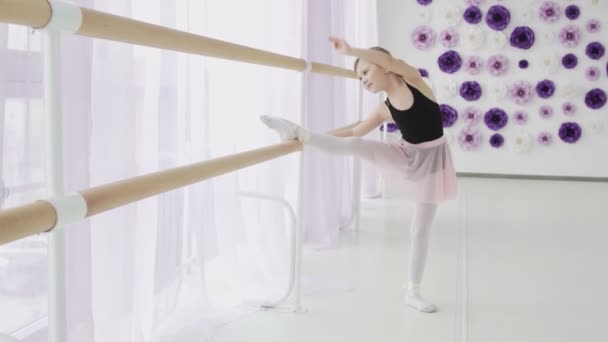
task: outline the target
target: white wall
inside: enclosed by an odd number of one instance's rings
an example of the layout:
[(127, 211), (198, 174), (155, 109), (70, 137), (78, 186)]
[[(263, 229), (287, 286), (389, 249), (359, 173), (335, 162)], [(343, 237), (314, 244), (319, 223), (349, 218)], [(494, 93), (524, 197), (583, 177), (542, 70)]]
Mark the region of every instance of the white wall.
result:
[[(588, 42), (599, 41), (608, 48), (608, 8), (605, 0), (557, 1), (562, 7), (561, 17), (556, 23), (548, 24), (537, 19), (536, 12), (541, 2), (536, 0), (510, 1), (482, 0), (480, 7), (484, 15), (482, 22), (477, 24), (486, 34), (492, 31), (485, 22), (485, 14), (490, 6), (500, 3), (511, 11), (511, 22), (504, 32), (507, 37), (507, 44), (499, 51), (490, 49), (485, 43), (478, 51), (468, 51), (460, 44), (454, 48), (463, 58), (475, 54), (485, 60), (492, 54), (499, 53), (506, 55), (510, 62), (509, 72), (501, 77), (490, 76), (486, 70), (474, 77), (465, 72), (463, 68), (451, 76), (444, 73), (437, 67), (437, 56), (448, 50), (437, 41), (434, 47), (426, 51), (417, 50), (412, 44), (410, 36), (415, 27), (424, 23), (418, 14), (423, 7), (414, 0), (380, 0), (378, 4), (379, 43), (398, 57), (415, 66), (425, 68), (429, 71), (439, 102), (450, 104), (460, 112), (470, 104), (484, 112), (496, 105), (506, 111), (510, 120), (507, 126), (499, 131), (505, 138), (505, 145), (498, 150), (490, 146), (488, 139), (494, 133), (481, 122), (479, 127), (483, 135), (483, 145), (474, 152), (463, 151), (454, 138), (465, 125), (461, 118), (451, 127), (444, 130), (450, 138), (456, 166), (458, 172), (468, 172), (498, 174), (601, 177), (608, 177), (608, 105), (598, 110), (588, 109), (584, 103), (584, 93), (590, 89), (598, 87), (608, 92), (608, 77), (607, 73), (608, 53), (598, 61), (593, 61), (584, 54), (585, 47)], [(488, 94), (491, 82), (503, 82), (510, 84), (519, 79), (528, 80), (534, 85), (545, 77), (553, 80), (557, 87), (556, 95), (546, 100), (535, 97), (528, 105), (519, 107), (508, 99), (494, 100)], [(450, 78), (459, 85), (465, 80), (475, 80), (481, 84), (484, 94), (477, 102), (467, 102), (458, 95), (450, 98), (442, 94), (438, 86)], [(536, 43), (527, 51), (511, 47), (508, 42), (509, 35), (516, 26), (524, 25), (521, 14), (528, 7), (534, 11), (534, 22), (526, 24), (536, 32)], [(459, 6), (461, 13), (467, 7), (465, 0), (434, 0), (428, 7), (432, 14), (431, 20), (427, 23), (438, 33), (448, 26), (440, 15), (446, 4)], [(580, 86), (580, 94), (571, 100), (577, 105), (577, 113), (572, 117), (563, 115), (560, 108), (564, 100), (558, 93), (568, 83)], [(575, 49), (566, 49), (559, 43), (558, 31), (567, 24), (577, 25), (581, 30), (581, 43)], [(576, 144), (567, 144), (561, 141), (557, 133), (559, 126), (566, 121), (576, 121), (584, 130), (581, 138)], [(517, 153), (512, 150), (512, 137), (520, 126), (530, 134), (534, 145), (528, 153)], [(549, 75), (539, 65), (539, 60), (550, 53), (559, 55), (559, 67)], [(579, 63), (575, 69), (567, 70), (561, 66), (561, 56), (568, 52), (576, 53)], [(581, 9), (581, 16), (572, 22), (564, 16), (563, 9), (570, 3), (577, 3)], [(594, 82), (585, 80), (584, 71), (590, 64), (601, 68), (601, 78)], [(519, 108), (528, 112), (529, 119), (526, 125), (516, 126), (510, 116)], [(538, 145), (535, 140), (538, 133), (546, 130), (553, 134), (553, 144), (547, 147)], [(591, 18), (597, 18), (603, 23), (599, 33), (590, 34), (585, 31), (584, 24)], [(541, 119), (537, 109), (544, 104), (552, 105), (555, 114), (549, 119)], [(552, 43), (540, 40), (539, 34), (544, 31), (555, 32), (555, 38)], [(592, 132), (591, 124), (599, 120), (603, 121), (604, 129), (599, 135)], [(527, 70), (518, 69), (517, 63), (522, 57), (531, 63)], [(459, 31), (471, 25), (462, 19), (455, 28)]]

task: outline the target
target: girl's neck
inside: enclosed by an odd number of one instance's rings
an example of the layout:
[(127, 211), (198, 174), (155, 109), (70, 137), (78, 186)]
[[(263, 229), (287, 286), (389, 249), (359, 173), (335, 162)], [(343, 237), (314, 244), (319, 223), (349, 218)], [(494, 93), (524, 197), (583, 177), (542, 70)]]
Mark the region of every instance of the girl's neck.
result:
[(403, 94), (403, 89), (407, 87), (407, 86), (404, 80), (399, 76), (394, 76), (396, 77), (392, 77), (385, 90), (386, 93), (388, 98), (396, 99), (400, 97), (401, 94)]

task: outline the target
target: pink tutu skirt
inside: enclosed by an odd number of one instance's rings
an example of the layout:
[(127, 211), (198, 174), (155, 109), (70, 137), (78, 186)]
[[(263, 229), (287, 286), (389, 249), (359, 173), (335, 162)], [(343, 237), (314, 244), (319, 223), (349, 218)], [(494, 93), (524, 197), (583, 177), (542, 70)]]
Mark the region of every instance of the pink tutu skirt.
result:
[(398, 187), (397, 197), (424, 203), (436, 203), (455, 198), (457, 194), (457, 180), (450, 148), (444, 136), (437, 139), (417, 144), (411, 144), (401, 139), (399, 142), (385, 142), (381, 148), (376, 149), (375, 156), (376, 163), (380, 168), (388, 186)]

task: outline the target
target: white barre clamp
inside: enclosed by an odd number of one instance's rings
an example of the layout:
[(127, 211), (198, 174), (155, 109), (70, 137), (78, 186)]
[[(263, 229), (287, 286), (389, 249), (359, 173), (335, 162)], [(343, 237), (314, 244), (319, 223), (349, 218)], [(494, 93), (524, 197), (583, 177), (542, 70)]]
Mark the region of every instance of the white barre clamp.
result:
[(78, 222), (85, 218), (88, 210), (86, 201), (79, 192), (71, 195), (54, 197), (47, 200), (54, 208), (56, 213), (57, 219), (55, 225), (49, 230), (56, 229), (62, 229), (66, 224)]
[(81, 7), (71, 3), (53, 0), (47, 0), (51, 8), (51, 17), (49, 22), (44, 26), (37, 29), (50, 29), (63, 30), (72, 33), (76, 33), (80, 28), (82, 24), (82, 12)]
[(308, 73), (311, 72), (313, 67), (313, 63), (311, 61), (305, 60), (304, 59), (305, 64), (305, 68), (306, 69), (302, 70)]

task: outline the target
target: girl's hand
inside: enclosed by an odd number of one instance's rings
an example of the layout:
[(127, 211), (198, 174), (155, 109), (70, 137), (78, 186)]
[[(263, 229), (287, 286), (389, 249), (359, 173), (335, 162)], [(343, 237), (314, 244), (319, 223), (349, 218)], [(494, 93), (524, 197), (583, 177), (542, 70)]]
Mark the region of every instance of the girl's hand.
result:
[(342, 39), (336, 37), (330, 36), (329, 35), (329, 40), (332, 44), (335, 50), (343, 54), (350, 54), (352, 50), (351, 46), (345, 41)]

